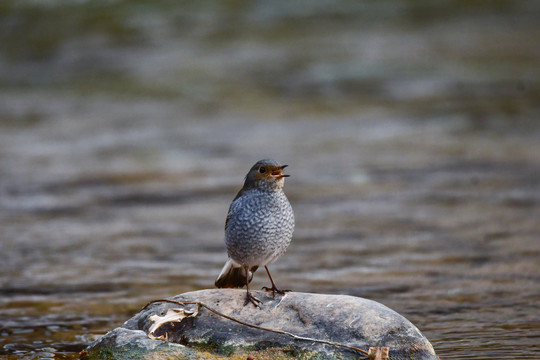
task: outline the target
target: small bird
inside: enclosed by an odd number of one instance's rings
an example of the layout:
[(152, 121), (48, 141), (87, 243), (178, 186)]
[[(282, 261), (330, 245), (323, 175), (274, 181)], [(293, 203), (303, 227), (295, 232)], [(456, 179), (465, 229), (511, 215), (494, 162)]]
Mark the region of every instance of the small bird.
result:
[(229, 258), (215, 282), (217, 288), (240, 288), (246, 286), (247, 291), (245, 304), (250, 302), (257, 307), (261, 301), (249, 293), (249, 283), (258, 267), (264, 266), (273, 287), (262, 289), (283, 295), (284, 291), (277, 289), (268, 269), (268, 265), (272, 263), (285, 252), (291, 241), (295, 223), (293, 210), (283, 190), (285, 178), (290, 175), (283, 174), (283, 169), (288, 165), (282, 165), (275, 160), (265, 159), (257, 162), (248, 172), (243, 186), (231, 203), (225, 223), (225, 242)]

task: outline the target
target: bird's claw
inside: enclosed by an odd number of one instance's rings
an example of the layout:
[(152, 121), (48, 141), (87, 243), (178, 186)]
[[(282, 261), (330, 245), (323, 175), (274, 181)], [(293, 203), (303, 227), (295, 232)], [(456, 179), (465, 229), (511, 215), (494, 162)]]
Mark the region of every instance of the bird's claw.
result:
[(252, 303), (254, 306), (259, 308), (260, 306), (258, 305), (262, 302), (259, 299), (253, 296), (248, 292), (247, 291), (246, 299), (244, 305), (244, 306), (248, 304), (248, 303)]
[(267, 286), (263, 287), (262, 286), (262, 290), (267, 291), (272, 291), (273, 295), (274, 297), (276, 292), (277, 294), (284, 296), (286, 292), (290, 292), (293, 290), (281, 290), (276, 287), (275, 286), (275, 285), (270, 288), (266, 287)]

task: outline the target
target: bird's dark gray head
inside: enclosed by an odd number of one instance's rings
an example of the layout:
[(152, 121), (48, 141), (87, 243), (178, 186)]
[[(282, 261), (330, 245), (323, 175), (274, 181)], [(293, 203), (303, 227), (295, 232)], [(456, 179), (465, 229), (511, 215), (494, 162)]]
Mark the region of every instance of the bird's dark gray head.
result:
[(277, 161), (270, 159), (263, 159), (254, 164), (246, 176), (243, 189), (256, 188), (282, 189), (284, 185), (284, 178), (290, 176), (286, 174), (283, 174), (283, 169), (288, 165), (282, 165)]

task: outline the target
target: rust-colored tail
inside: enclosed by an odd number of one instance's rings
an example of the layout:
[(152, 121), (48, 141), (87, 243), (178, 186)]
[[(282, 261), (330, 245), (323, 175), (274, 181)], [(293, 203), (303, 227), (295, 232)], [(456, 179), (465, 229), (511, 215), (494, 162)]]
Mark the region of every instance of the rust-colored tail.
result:
[[(221, 272), (215, 282), (215, 286), (219, 288), (240, 288), (246, 285), (246, 274), (244, 268), (229, 258), (225, 264)], [(259, 267), (255, 266), (248, 270), (248, 281), (251, 282), (254, 273)]]

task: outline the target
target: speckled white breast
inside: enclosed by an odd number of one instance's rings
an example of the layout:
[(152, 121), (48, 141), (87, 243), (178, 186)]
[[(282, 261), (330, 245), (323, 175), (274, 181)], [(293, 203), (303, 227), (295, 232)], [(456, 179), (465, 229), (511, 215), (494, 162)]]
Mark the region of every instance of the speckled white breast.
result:
[(225, 241), (229, 256), (239, 264), (249, 266), (263, 266), (271, 263), (284, 253), (290, 244), (294, 228), (294, 214), (291, 206), (282, 189), (252, 189), (247, 191), (235, 200), (229, 208), (228, 219), (225, 231)]

